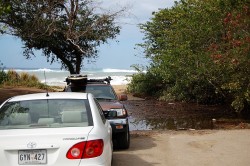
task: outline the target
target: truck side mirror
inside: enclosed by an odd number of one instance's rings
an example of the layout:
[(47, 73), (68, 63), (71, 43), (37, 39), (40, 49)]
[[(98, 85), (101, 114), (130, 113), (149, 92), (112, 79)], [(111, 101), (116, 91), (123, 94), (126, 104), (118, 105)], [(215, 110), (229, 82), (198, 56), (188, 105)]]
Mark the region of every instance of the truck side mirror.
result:
[(118, 117), (117, 116), (117, 111), (104, 111), (104, 114), (105, 118), (110, 119)]
[(118, 97), (118, 98), (120, 101), (124, 101), (128, 100), (128, 98), (126, 94), (120, 94)]

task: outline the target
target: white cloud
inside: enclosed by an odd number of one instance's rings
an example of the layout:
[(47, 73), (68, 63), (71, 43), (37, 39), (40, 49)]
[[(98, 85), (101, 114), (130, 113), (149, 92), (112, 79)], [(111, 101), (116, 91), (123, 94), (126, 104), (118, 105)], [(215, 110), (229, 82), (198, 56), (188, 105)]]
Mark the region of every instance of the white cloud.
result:
[[(163, 8), (169, 8), (174, 5), (174, 0), (103, 0), (102, 6), (107, 10), (108, 8), (111, 12), (118, 11), (124, 7), (127, 7), (127, 9), (124, 16), (117, 19), (118, 24), (122, 26), (121, 32), (117, 39), (119, 42), (112, 41), (107, 45), (101, 46), (100, 51), (99, 57), (96, 62), (91, 65), (104, 67), (127, 68), (133, 64), (146, 64), (147, 60), (142, 55), (134, 56), (142, 53), (138, 50), (134, 49), (138, 43), (142, 43), (143, 34), (141, 33), (139, 27), (138, 29), (138, 24), (143, 23), (150, 20), (152, 16), (152, 12), (157, 11)], [(109, 60), (112, 59), (112, 61)]]
[(152, 12), (157, 11), (160, 9), (164, 8), (168, 8), (174, 5), (174, 0), (104, 0), (103, 2), (103, 6), (112, 10), (118, 10), (119, 8), (126, 7), (128, 8), (126, 18), (123, 18), (123, 21), (129, 21), (133, 23), (141, 23), (147, 21), (152, 16)]
[[(116, 20), (122, 27), (120, 35), (117, 37), (118, 43), (111, 41), (110, 44), (101, 46), (99, 57), (99, 59), (93, 64), (97, 66), (108, 67), (112, 66), (118, 68), (127, 68), (133, 64), (143, 64), (147, 63), (147, 59), (141, 58), (144, 56), (134, 56), (140, 54), (140, 51), (134, 49), (138, 43), (142, 43), (143, 34), (141, 33), (139, 27), (138, 29), (138, 24), (143, 23), (150, 20), (152, 16), (152, 12), (157, 11), (164, 8), (169, 8), (174, 5), (174, 0), (103, 0), (102, 2), (103, 8), (108, 9), (113, 12), (118, 11), (124, 7), (128, 7), (125, 13), (125, 16), (121, 17)], [(112, 59), (112, 61), (109, 60)]]

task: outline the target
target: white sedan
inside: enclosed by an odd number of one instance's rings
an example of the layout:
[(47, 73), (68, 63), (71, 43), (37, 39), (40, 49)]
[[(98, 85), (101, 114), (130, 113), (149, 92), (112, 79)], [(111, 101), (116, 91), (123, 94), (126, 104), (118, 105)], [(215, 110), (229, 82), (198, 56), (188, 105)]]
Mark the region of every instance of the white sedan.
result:
[(106, 166), (111, 165), (113, 148), (112, 139), (112, 130), (110, 124), (105, 118), (101, 108), (96, 100), (88, 93), (55, 92), (51, 93), (42, 93), (17, 96), (5, 101), (0, 107), (0, 165), (5, 166), (15, 166), (24, 165), (35, 166), (39, 165), (52, 166), (96, 166), (101, 165)]

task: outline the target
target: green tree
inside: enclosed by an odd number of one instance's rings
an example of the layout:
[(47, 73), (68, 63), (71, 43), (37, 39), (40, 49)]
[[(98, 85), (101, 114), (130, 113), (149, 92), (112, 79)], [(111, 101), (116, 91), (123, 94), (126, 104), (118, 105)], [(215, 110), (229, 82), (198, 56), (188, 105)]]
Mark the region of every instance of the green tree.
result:
[(232, 103), (233, 108), (238, 111), (243, 111), (244, 115), (247, 111), (250, 116), (250, 78), (249, 79), (250, 73), (250, 16), (249, 18), (250, 10), (250, 2), (242, 0), (243, 1), (227, 1), (223, 2), (228, 8), (227, 12), (223, 18), (223, 28), (224, 34), (220, 38), (220, 40), (214, 41), (210, 46), (209, 52), (214, 62), (224, 73), (224, 79), (222, 80), (220, 85), (223, 90), (226, 91), (228, 97)]
[(141, 26), (145, 33), (145, 43), (141, 44), (145, 51), (146, 56), (152, 60), (151, 70), (161, 77), (166, 86), (165, 87), (165, 96), (170, 96), (173, 98), (180, 100), (195, 101), (207, 103), (211, 102), (216, 95), (214, 86), (206, 81), (208, 71), (207, 64), (211, 61), (205, 53), (210, 41), (208, 41), (223, 33), (217, 30), (222, 26), (219, 20), (221, 13), (220, 9), (211, 7), (214, 4), (208, 3), (211, 1), (202, 1), (190, 0), (186, 1), (183, 1), (176, 3), (174, 7), (170, 9), (164, 9), (157, 13), (155, 13), (151, 21)]
[(144, 43), (138, 45), (144, 48), (145, 56), (151, 60), (149, 68), (149, 73), (161, 79), (163, 83), (162, 90), (162, 99), (170, 99), (190, 101), (195, 101), (206, 104), (228, 102), (237, 110), (242, 110), (249, 107), (249, 77), (250, 73), (249, 68), (249, 24), (249, 1), (245, 0), (205, 0), (201, 1), (193, 0), (182, 0), (174, 4), (176, 5), (169, 9), (163, 9), (153, 15), (152, 19), (148, 22), (139, 26), (145, 34)]
[(0, 15), (5, 13), (9, 11), (10, 9), (10, 7), (3, 4), (3, 2), (0, 2)]
[(120, 31), (120, 27), (116, 25), (114, 21), (117, 15), (123, 11), (123, 9), (115, 13), (104, 12), (99, 9), (93, 0), (72, 0), (68, 1), (62, 0), (47, 0), (43, 1), (37, 0), (25, 0), (21, 1), (17, 0), (5, 0), (4, 5), (10, 6), (11, 11), (0, 16), (0, 25), (9, 27), (3, 33), (16, 36), (20, 38), (24, 45), (24, 56), (31, 58), (34, 54), (34, 50), (42, 50), (43, 55), (47, 57), (47, 61), (52, 63), (56, 61), (61, 61), (62, 67), (70, 71), (71, 74), (76, 74), (80, 73), (84, 59), (92, 57), (93, 58), (97, 57), (98, 50), (97, 47), (104, 43), (108, 42), (108, 39), (114, 39)]
[[(10, 6), (7, 6), (2, 3), (4, 2), (0, 2), (0, 16), (4, 14), (9, 12), (10, 10)], [(0, 34), (2, 33), (4, 32), (2, 32), (5, 27), (4, 26), (0, 26)]]

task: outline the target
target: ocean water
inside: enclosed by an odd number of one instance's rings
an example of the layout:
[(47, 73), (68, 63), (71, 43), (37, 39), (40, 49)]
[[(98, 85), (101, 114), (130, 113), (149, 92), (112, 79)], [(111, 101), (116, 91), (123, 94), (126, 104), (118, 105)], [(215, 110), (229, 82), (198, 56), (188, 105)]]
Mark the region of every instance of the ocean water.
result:
[[(106, 76), (110, 76), (112, 79), (111, 84), (114, 85), (122, 85), (127, 84), (131, 81), (131, 76), (137, 72), (133, 70), (115, 69), (109, 68), (103, 69), (99, 69), (93, 68), (95, 69), (83, 69), (81, 74), (83, 75), (87, 75), (89, 79), (102, 79), (108, 77)], [(71, 74), (67, 71), (59, 69), (50, 69), (46, 68), (42, 69), (38, 69), (31, 68), (33, 69), (24, 68), (20, 69), (16, 68), (18, 69), (12, 69), (10, 70), (14, 70), (18, 73), (22, 73), (23, 72), (27, 73), (31, 75), (35, 75), (42, 83), (45, 83), (45, 80), (47, 85), (56, 86), (64, 86), (66, 85), (65, 78)], [(6, 71), (8, 70), (7, 68)]]

